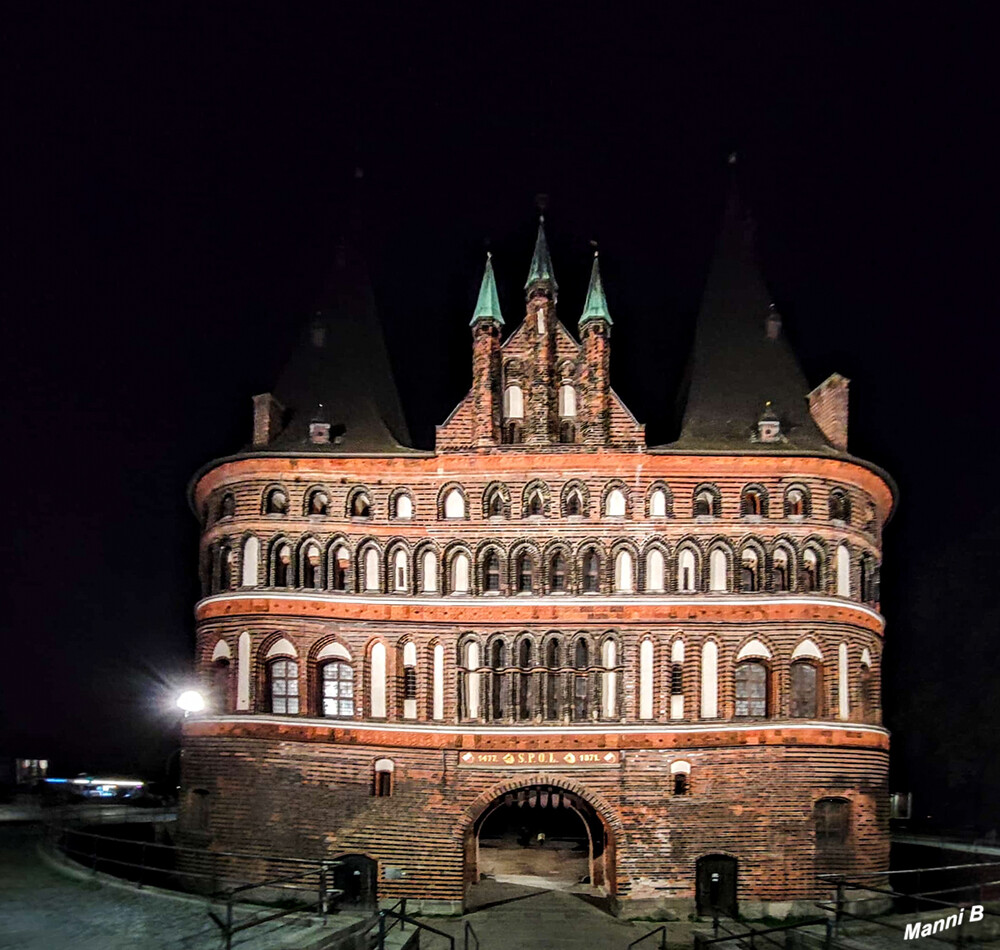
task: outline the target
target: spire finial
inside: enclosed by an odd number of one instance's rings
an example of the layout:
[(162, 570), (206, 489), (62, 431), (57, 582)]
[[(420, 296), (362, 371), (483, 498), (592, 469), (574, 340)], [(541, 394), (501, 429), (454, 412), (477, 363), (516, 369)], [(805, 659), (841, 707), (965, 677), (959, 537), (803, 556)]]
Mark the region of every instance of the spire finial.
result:
[(600, 272), (598, 252), (595, 247), (591, 275), (583, 310), (578, 325), (581, 328), (591, 322), (599, 320), (603, 321), (610, 326), (613, 322), (610, 315), (605, 296)]
[[(535, 247), (527, 280), (525, 286), (525, 291), (529, 298), (537, 288), (546, 291), (554, 297), (558, 290), (558, 285), (554, 277), (554, 272), (547, 244), (544, 228), (544, 214), (540, 214)], [(538, 196), (536, 203), (540, 201), (547, 196)]]
[(491, 251), (487, 250), (486, 257), (486, 263), (479, 293), (470, 326), (473, 326), (480, 322), (494, 321), (498, 326), (504, 326), (504, 321), (501, 312), (492, 264), (492, 256)]

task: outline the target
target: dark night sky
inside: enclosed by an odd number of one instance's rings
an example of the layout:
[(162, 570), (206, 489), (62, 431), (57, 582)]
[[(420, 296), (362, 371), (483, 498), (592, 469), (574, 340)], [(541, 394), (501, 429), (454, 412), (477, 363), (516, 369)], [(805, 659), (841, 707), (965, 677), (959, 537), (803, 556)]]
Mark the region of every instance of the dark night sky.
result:
[(886, 533), (882, 604), (888, 618), (886, 704), (895, 739), (896, 786), (916, 788), (926, 807), (961, 822), (1000, 793), (994, 576), (1000, 519), (991, 485), (996, 411), (996, 68), (986, 4), (943, 7), (789, 4), (534, 5), (530, 6), (325, 5), (321, 14), (222, 4), (21, 11), (3, 36), (8, 105), (4, 229), (4, 416), (8, 485), (0, 754), (48, 755), (59, 772), (105, 767), (155, 774), (173, 747), (168, 698), (190, 668), (198, 531), (184, 499), (187, 480), (199, 465), (249, 439), (252, 394), (267, 389), (328, 271), (355, 192), (362, 191), (362, 240), (412, 433), (422, 446), (468, 387), (468, 323), (489, 239), (508, 323), (517, 323), (534, 228), (534, 195), (545, 191), (563, 322), (574, 328), (586, 285), (589, 240), (597, 238), (614, 324), (612, 382), (657, 442), (675, 436), (676, 398), (727, 183), (726, 153), (738, 147), (743, 190), (755, 212), (767, 279), (812, 383), (836, 370), (851, 378), (851, 450), (888, 468), (901, 486), (901, 507)]

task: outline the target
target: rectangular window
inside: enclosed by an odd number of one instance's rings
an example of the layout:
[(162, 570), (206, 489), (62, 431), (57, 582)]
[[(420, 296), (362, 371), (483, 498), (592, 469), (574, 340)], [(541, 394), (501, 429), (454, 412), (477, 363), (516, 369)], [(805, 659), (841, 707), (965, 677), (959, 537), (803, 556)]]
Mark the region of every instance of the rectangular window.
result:
[(375, 784), (374, 793), (376, 797), (389, 797), (391, 794), (392, 772), (380, 770), (375, 772)]

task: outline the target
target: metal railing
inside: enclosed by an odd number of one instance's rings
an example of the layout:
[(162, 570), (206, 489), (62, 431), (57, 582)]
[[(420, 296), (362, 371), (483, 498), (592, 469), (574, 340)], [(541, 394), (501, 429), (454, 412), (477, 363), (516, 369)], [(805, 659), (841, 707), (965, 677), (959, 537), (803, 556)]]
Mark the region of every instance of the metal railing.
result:
[[(709, 937), (704, 934), (694, 934), (694, 943), (696, 948), (732, 943), (738, 947), (753, 950), (770, 946), (785, 947), (785, 940), (779, 940), (774, 935), (809, 926), (823, 925), (826, 929), (824, 947), (829, 950), (833, 934), (832, 923), (828, 917), (819, 917), (806, 920), (799, 920), (765, 928), (758, 928), (746, 923), (727, 918), (725, 923), (718, 912), (713, 912), (713, 936)], [(737, 931), (734, 927), (744, 928)]]
[(629, 944), (626, 950), (630, 950), (659, 933), (660, 937), (659, 946), (660, 950), (666, 950), (666, 926), (662, 925), (641, 936)]
[[(315, 909), (325, 922), (328, 915), (330, 900), (344, 893), (329, 886), (331, 871), (340, 862), (330, 862), (296, 874), (232, 888), (220, 897), (226, 904), (225, 920), (221, 918), (213, 911), (209, 910), (208, 915), (221, 930), (226, 950), (231, 950), (233, 936), (238, 933), (294, 914)], [(271, 889), (291, 887), (298, 891), (305, 889), (312, 890), (306, 882), (316, 874), (316, 901), (271, 912), (261, 916), (253, 916), (236, 923), (234, 912), (241, 903), (252, 890)]]

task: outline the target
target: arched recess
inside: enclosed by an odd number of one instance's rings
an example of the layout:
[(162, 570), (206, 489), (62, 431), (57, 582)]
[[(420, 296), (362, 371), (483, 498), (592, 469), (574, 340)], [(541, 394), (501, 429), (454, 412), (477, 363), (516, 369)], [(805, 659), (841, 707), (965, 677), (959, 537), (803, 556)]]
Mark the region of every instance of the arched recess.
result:
[(611, 895), (617, 891), (617, 876), (615, 872), (616, 841), (622, 832), (620, 821), (607, 804), (577, 782), (564, 777), (545, 773), (534, 773), (508, 780), (481, 794), (466, 812), (464, 821), (459, 823), (464, 853), (464, 879), (468, 885), (479, 883), (481, 872), (480, 834), (492, 817), (496, 821), (499, 809), (509, 809), (517, 813), (517, 827), (524, 825), (530, 813), (534, 826), (549, 838), (546, 829), (560, 812), (565, 811), (578, 817), (585, 830), (587, 841), (587, 866), (589, 883)]

